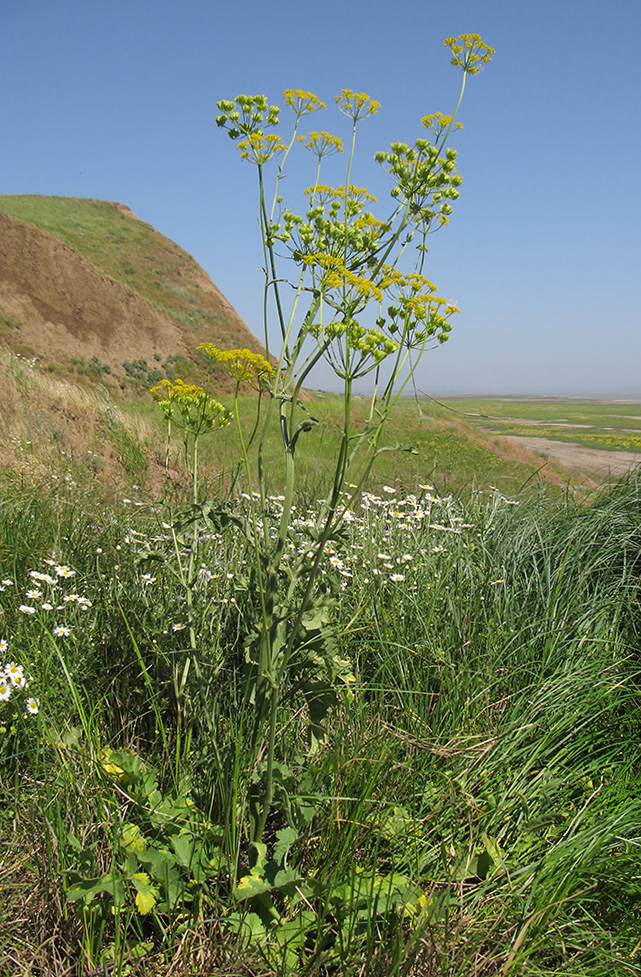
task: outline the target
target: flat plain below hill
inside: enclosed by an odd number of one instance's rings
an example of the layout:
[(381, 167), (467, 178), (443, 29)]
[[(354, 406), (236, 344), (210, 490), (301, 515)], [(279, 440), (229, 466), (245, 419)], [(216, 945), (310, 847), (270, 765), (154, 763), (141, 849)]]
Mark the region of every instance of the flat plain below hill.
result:
[(597, 482), (620, 477), (641, 463), (641, 397), (637, 400), (585, 400), (554, 398), (549, 399), (473, 398), (448, 399), (443, 402), (480, 433), (484, 434), (498, 447), (504, 443), (506, 451), (515, 445), (545, 460), (550, 459), (568, 469), (580, 472)]

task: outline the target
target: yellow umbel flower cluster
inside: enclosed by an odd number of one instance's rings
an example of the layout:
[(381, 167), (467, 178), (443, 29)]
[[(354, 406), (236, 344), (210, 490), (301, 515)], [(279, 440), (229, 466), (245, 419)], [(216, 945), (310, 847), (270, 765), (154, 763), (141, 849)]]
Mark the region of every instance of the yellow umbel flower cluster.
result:
[[(439, 111), (432, 114), (424, 116), (421, 120), (421, 125), (426, 128), (432, 131), (438, 139), (452, 123), (454, 117), (451, 115), (445, 115)], [(463, 124), (457, 121), (454, 127), (460, 130), (463, 129)]]
[(260, 131), (249, 135), (247, 139), (240, 142), (237, 147), (241, 152), (241, 157), (245, 159), (249, 159), (259, 164), (263, 164), (276, 155), (286, 151), (287, 147), (278, 134), (272, 133), (264, 134)]
[(186, 430), (203, 432), (226, 426), (230, 421), (231, 416), (228, 410), (198, 385), (184, 383), (180, 378), (173, 382), (168, 379), (163, 379), (160, 384), (150, 389), (150, 393), (159, 406), (167, 420), (175, 420), (175, 410), (178, 409), (182, 425)]
[(319, 184), (307, 188), (303, 191), (307, 195), (315, 195), (322, 199), (332, 199), (343, 200), (346, 198), (357, 201), (364, 200), (373, 202), (377, 202), (377, 198), (368, 191), (367, 188), (360, 188), (353, 185), (334, 187), (323, 184)]
[(326, 108), (326, 105), (314, 94), (309, 91), (286, 89), (283, 94), (284, 99), (287, 105), (293, 109), (296, 115), (301, 116), (310, 112)]
[(351, 288), (355, 289), (361, 297), (368, 299), (373, 298), (379, 301), (382, 299), (382, 291), (371, 279), (356, 274), (348, 269), (339, 257), (325, 253), (303, 255), (302, 260), (307, 267), (319, 267), (326, 270), (323, 280), (323, 284), (326, 289)]
[(330, 156), (344, 151), (342, 140), (338, 137), (331, 134), (325, 131), (318, 132), (314, 131), (305, 136), (298, 137), (298, 141), (304, 142), (306, 148), (319, 158)]
[(444, 45), (450, 48), (453, 55), (451, 64), (462, 69), (467, 74), (477, 74), (481, 64), (491, 61), (491, 55), (495, 53), (494, 49), (482, 41), (479, 34), (461, 34), (458, 38), (452, 37), (445, 39)]
[(262, 377), (267, 377), (275, 373), (275, 368), (265, 357), (246, 348), (223, 350), (210, 343), (206, 342), (199, 345), (197, 349), (203, 352), (211, 359), (220, 363), (229, 375), (239, 383), (246, 380), (251, 380)]
[(341, 94), (335, 97), (335, 101), (340, 111), (355, 122), (369, 115), (377, 114), (380, 107), (380, 103), (371, 98), (367, 93), (362, 92), (360, 93), (354, 92), (350, 89), (345, 88), (341, 90)]

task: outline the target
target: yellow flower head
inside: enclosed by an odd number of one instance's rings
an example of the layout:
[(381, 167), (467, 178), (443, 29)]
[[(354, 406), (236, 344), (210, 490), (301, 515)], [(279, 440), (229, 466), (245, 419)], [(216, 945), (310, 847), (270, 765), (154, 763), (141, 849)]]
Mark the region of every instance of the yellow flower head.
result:
[(305, 144), (306, 148), (319, 158), (333, 155), (339, 152), (343, 152), (343, 144), (339, 137), (335, 136), (324, 131), (319, 132), (310, 132), (307, 137), (299, 137)]
[(275, 371), (274, 367), (265, 357), (246, 348), (223, 350), (210, 343), (206, 342), (196, 347), (211, 359), (221, 363), (227, 373), (239, 383), (243, 381), (272, 375)]
[(466, 74), (477, 74), (482, 63), (488, 63), (491, 59), (491, 55), (495, 53), (494, 49), (482, 41), (479, 34), (461, 34), (459, 38), (451, 37), (445, 39), (444, 45), (450, 48), (452, 53), (451, 64), (462, 69)]
[(155, 400), (160, 403), (167, 401), (171, 403), (176, 401), (184, 404), (195, 403), (205, 395), (204, 389), (198, 385), (186, 384), (180, 378), (173, 382), (165, 378), (156, 386), (150, 389), (150, 393)]
[(346, 267), (343, 261), (337, 256), (325, 253), (303, 255), (302, 260), (307, 267), (319, 267), (326, 270), (322, 280), (325, 290), (340, 289), (346, 289), (356, 291), (360, 297), (367, 299), (375, 299), (380, 301), (382, 297), (382, 291), (371, 279), (356, 274)]
[[(438, 137), (453, 123), (453, 117), (437, 111), (432, 114), (424, 116), (421, 120), (421, 125), (429, 129)], [(455, 128), (459, 129), (463, 129), (463, 123), (455, 123)]]
[(290, 106), (298, 117), (320, 109), (326, 108), (326, 105), (315, 95), (308, 91), (288, 89), (284, 91), (284, 99), (286, 104)]
[(164, 379), (149, 391), (158, 404), (167, 420), (173, 420), (177, 409), (184, 429), (197, 433), (224, 427), (230, 422), (230, 412), (198, 385), (186, 384), (179, 378), (174, 382)]
[(371, 194), (369, 192), (366, 188), (360, 188), (350, 184), (339, 186), (334, 192), (334, 196), (338, 199), (343, 199), (346, 197), (353, 200), (365, 200), (373, 202), (377, 202), (377, 198)]
[(364, 92), (358, 93), (346, 88), (341, 90), (341, 95), (335, 96), (335, 100), (341, 112), (353, 120), (354, 122), (369, 115), (377, 114), (380, 104)]
[(241, 152), (241, 158), (248, 159), (260, 165), (266, 162), (274, 156), (286, 151), (287, 147), (278, 134), (274, 133), (263, 134), (262, 130), (254, 133), (250, 134), (248, 138), (240, 142), (237, 147)]

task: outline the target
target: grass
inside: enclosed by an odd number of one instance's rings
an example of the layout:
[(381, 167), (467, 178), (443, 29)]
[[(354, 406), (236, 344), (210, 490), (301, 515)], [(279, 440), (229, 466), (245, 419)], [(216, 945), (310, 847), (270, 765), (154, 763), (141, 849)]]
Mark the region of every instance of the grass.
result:
[[(32, 195), (0, 195), (0, 212), (34, 225), (46, 233), (61, 240), (112, 278), (133, 290), (172, 319), (176, 330), (173, 348), (195, 350), (199, 342), (207, 340), (233, 347), (259, 347), (257, 341), (194, 259), (175, 243), (158, 232), (150, 225), (137, 219), (120, 204), (100, 200)], [(183, 378), (201, 381), (205, 372), (203, 358), (198, 354), (175, 357), (142, 359), (130, 340), (124, 339), (120, 362), (113, 349), (113, 335), (108, 343), (101, 343), (97, 335), (92, 355), (61, 359), (56, 350), (48, 350), (51, 371), (69, 371), (88, 382), (106, 382), (119, 397), (119, 388), (127, 395), (140, 394), (149, 386), (178, 367)], [(28, 353), (21, 339), (21, 321), (12, 315), (0, 316), (0, 336), (15, 352)], [(76, 280), (79, 303), (91, 302), (92, 296), (79, 293), (83, 283)], [(101, 362), (105, 347), (109, 347), (109, 364)], [(75, 265), (72, 261), (66, 271), (74, 276)], [(217, 381), (223, 386), (226, 377), (221, 372)], [(145, 319), (144, 304), (138, 310)], [(59, 254), (57, 260), (65, 261), (65, 255)], [(109, 322), (103, 326), (109, 332)]]
[(606, 403), (598, 401), (541, 400), (485, 399), (468, 398), (448, 399), (446, 404), (464, 416), (467, 422), (484, 431), (501, 435), (534, 436), (568, 442), (574, 442), (602, 450), (620, 450), (641, 452), (641, 406), (637, 403)]
[[(306, 753), (303, 699), (289, 688), (279, 715), (279, 802), (272, 818), (269, 857), (280, 858), (288, 871), (270, 890), (280, 921), (264, 928), (258, 896), (246, 898), (238, 881), (251, 879), (251, 854), (245, 842), (253, 773), (245, 752), (253, 714), (243, 695), (244, 646), (252, 601), (251, 555), (238, 532), (207, 531), (199, 540), (197, 655), (185, 640), (185, 595), (175, 574), (169, 512), (157, 504), (105, 503), (94, 485), (8, 484), (0, 501), (0, 558), (3, 658), (23, 667), (31, 685), (0, 704), (3, 809), (0, 869), (0, 973), (141, 974), (529, 975), (626, 975), (639, 973), (639, 794), (641, 482), (630, 477), (585, 504), (539, 492), (512, 498), (498, 490), (468, 491), (465, 501), (429, 489), (419, 461), (386, 490), (363, 496), (355, 518), (327, 550), (325, 583), (333, 632), (357, 679), (352, 694), (332, 715), (329, 741), (314, 754)], [(307, 545), (304, 524), (317, 504), (310, 484), (290, 536), (294, 547)], [(39, 714), (24, 715), (25, 696), (39, 698)], [(156, 907), (141, 914), (149, 885), (156, 891)]]
[[(470, 425), (443, 410), (429, 418), (423, 417), (412, 399), (399, 401), (386, 428), (381, 451), (367, 489), (379, 492), (384, 484), (393, 484), (399, 492), (414, 491), (420, 481), (433, 481), (442, 494), (468, 495), (473, 489), (494, 486), (507, 493), (517, 494), (524, 486), (535, 487), (543, 476), (558, 489), (569, 483), (569, 476), (559, 467), (550, 464), (544, 474), (535, 460), (525, 455), (523, 459), (507, 457)], [(326, 495), (333, 469), (339, 437), (340, 399), (333, 395), (318, 392), (306, 405), (315, 423), (313, 431), (298, 449), (299, 483), (301, 495), (310, 500)], [(217, 433), (204, 450), (209, 469), (227, 479), (234, 470), (237, 458), (234, 428), (229, 428)], [(273, 492), (277, 493), (284, 477), (284, 465), (279, 448), (278, 433), (274, 432), (270, 468)], [(250, 428), (255, 406), (254, 399), (241, 399), (241, 411), (246, 429)], [(363, 399), (354, 402), (353, 415), (357, 424), (366, 418), (369, 402)], [(143, 416), (149, 416), (149, 408), (138, 407)], [(221, 397), (222, 402), (231, 407), (232, 400)]]
[[(148, 393), (134, 400), (115, 404), (104, 387), (83, 387), (48, 373), (24, 358), (0, 351), (0, 379), (3, 385), (4, 405), (0, 426), (5, 450), (0, 466), (18, 478), (84, 481), (88, 479), (111, 499), (116, 495), (131, 495), (134, 483), (146, 491), (149, 498), (160, 498), (164, 479), (165, 435), (159, 413)], [(391, 418), (385, 437), (385, 451), (380, 455), (368, 488), (379, 491), (384, 484), (392, 484), (400, 491), (413, 491), (419, 481), (432, 481), (442, 494), (467, 495), (473, 489), (494, 486), (509, 494), (517, 494), (525, 485), (534, 490), (544, 474), (553, 490), (569, 484), (569, 476), (549, 465), (540, 475), (538, 463), (524, 455), (523, 459), (505, 457), (466, 420), (440, 409), (428, 419), (423, 418), (412, 400), (401, 401)], [(318, 423), (308, 438), (300, 442), (299, 457), (301, 495), (311, 501), (326, 494), (338, 440), (338, 397), (319, 393), (306, 406)], [(237, 445), (232, 427), (203, 442), (202, 451), (209, 491), (215, 494), (232, 483), (237, 468)], [(177, 493), (184, 491), (187, 478), (179, 433), (171, 452), (171, 483)], [(283, 462), (275, 434), (270, 472), (276, 495), (283, 478)], [(245, 426), (249, 426), (256, 400), (246, 397), (240, 404)], [(366, 401), (355, 402), (355, 414), (365, 416)], [(231, 399), (221, 396), (222, 401), (231, 407)]]
[(184, 314), (186, 304), (192, 308), (191, 330), (198, 335), (198, 322), (208, 314), (199, 308), (192, 281), (181, 282), (187, 270), (185, 252), (176, 244), (152, 229), (150, 225), (135, 219), (118, 210), (115, 204), (106, 201), (34, 195), (2, 195), (0, 199), (0, 211), (20, 220), (34, 224), (42, 230), (62, 240), (117, 280), (128, 285), (170, 314)]
[[(170, 493), (162, 493), (163, 435), (150, 400), (121, 405), (49, 376), (26, 360), (0, 356), (5, 402), (2, 424), (6, 446), (0, 496), (0, 659), (0, 788), (6, 801), (0, 814), (0, 974), (95, 975), (359, 975), (624, 975), (640, 973), (638, 853), (641, 830), (639, 795), (641, 480), (630, 476), (587, 498), (559, 476), (545, 485), (531, 462), (501, 458), (474, 427), (450, 411), (402, 402), (390, 419), (384, 447), (352, 518), (327, 546), (319, 598), (325, 636), (356, 678), (330, 716), (328, 741), (310, 753), (308, 704), (299, 683), (284, 688), (277, 723), (276, 787), (263, 856), (249, 845), (249, 821), (262, 761), (252, 759), (253, 721), (246, 656), (257, 603), (253, 552), (233, 523), (218, 522), (214, 506), (195, 543), (180, 508), (189, 480), (177, 441), (170, 456)], [(320, 394), (306, 405), (317, 423), (299, 448), (300, 488), (283, 574), (310, 545), (316, 510), (325, 493), (335, 449), (337, 398)], [(235, 443), (229, 427), (202, 441), (201, 462), (209, 496), (238, 511), (246, 485), (234, 478)], [(196, 544), (198, 579), (193, 591), (195, 642), (190, 642), (187, 593), (179, 571)], [(279, 517), (282, 474), (275, 440), (267, 523)], [(247, 399), (240, 411), (248, 419), (256, 401)]]

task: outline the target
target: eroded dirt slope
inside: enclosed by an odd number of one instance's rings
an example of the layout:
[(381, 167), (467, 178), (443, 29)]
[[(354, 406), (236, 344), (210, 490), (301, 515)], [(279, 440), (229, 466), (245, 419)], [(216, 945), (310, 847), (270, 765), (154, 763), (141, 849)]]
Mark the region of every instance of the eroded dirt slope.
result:
[[(135, 223), (144, 237), (135, 256), (130, 257), (133, 286), (119, 280), (116, 254), (127, 250), (114, 245), (114, 233), (105, 234), (100, 267), (64, 240), (32, 224), (0, 211), (0, 343), (23, 356), (36, 358), (40, 365), (64, 366), (73, 357), (89, 362), (95, 358), (112, 372), (105, 379), (116, 380), (124, 375), (125, 362), (142, 359), (155, 366), (173, 355), (193, 359), (196, 346), (204, 340), (226, 347), (246, 346), (259, 352), (263, 348), (204, 270), (185, 251), (140, 221), (123, 205), (87, 201), (88, 205), (101, 205), (122, 222)], [(143, 294), (145, 283), (152, 279), (141, 265), (146, 261), (155, 263), (154, 284), (158, 285), (158, 295), (150, 291), (151, 299)], [(173, 279), (180, 281), (184, 300), (169, 291)]]

